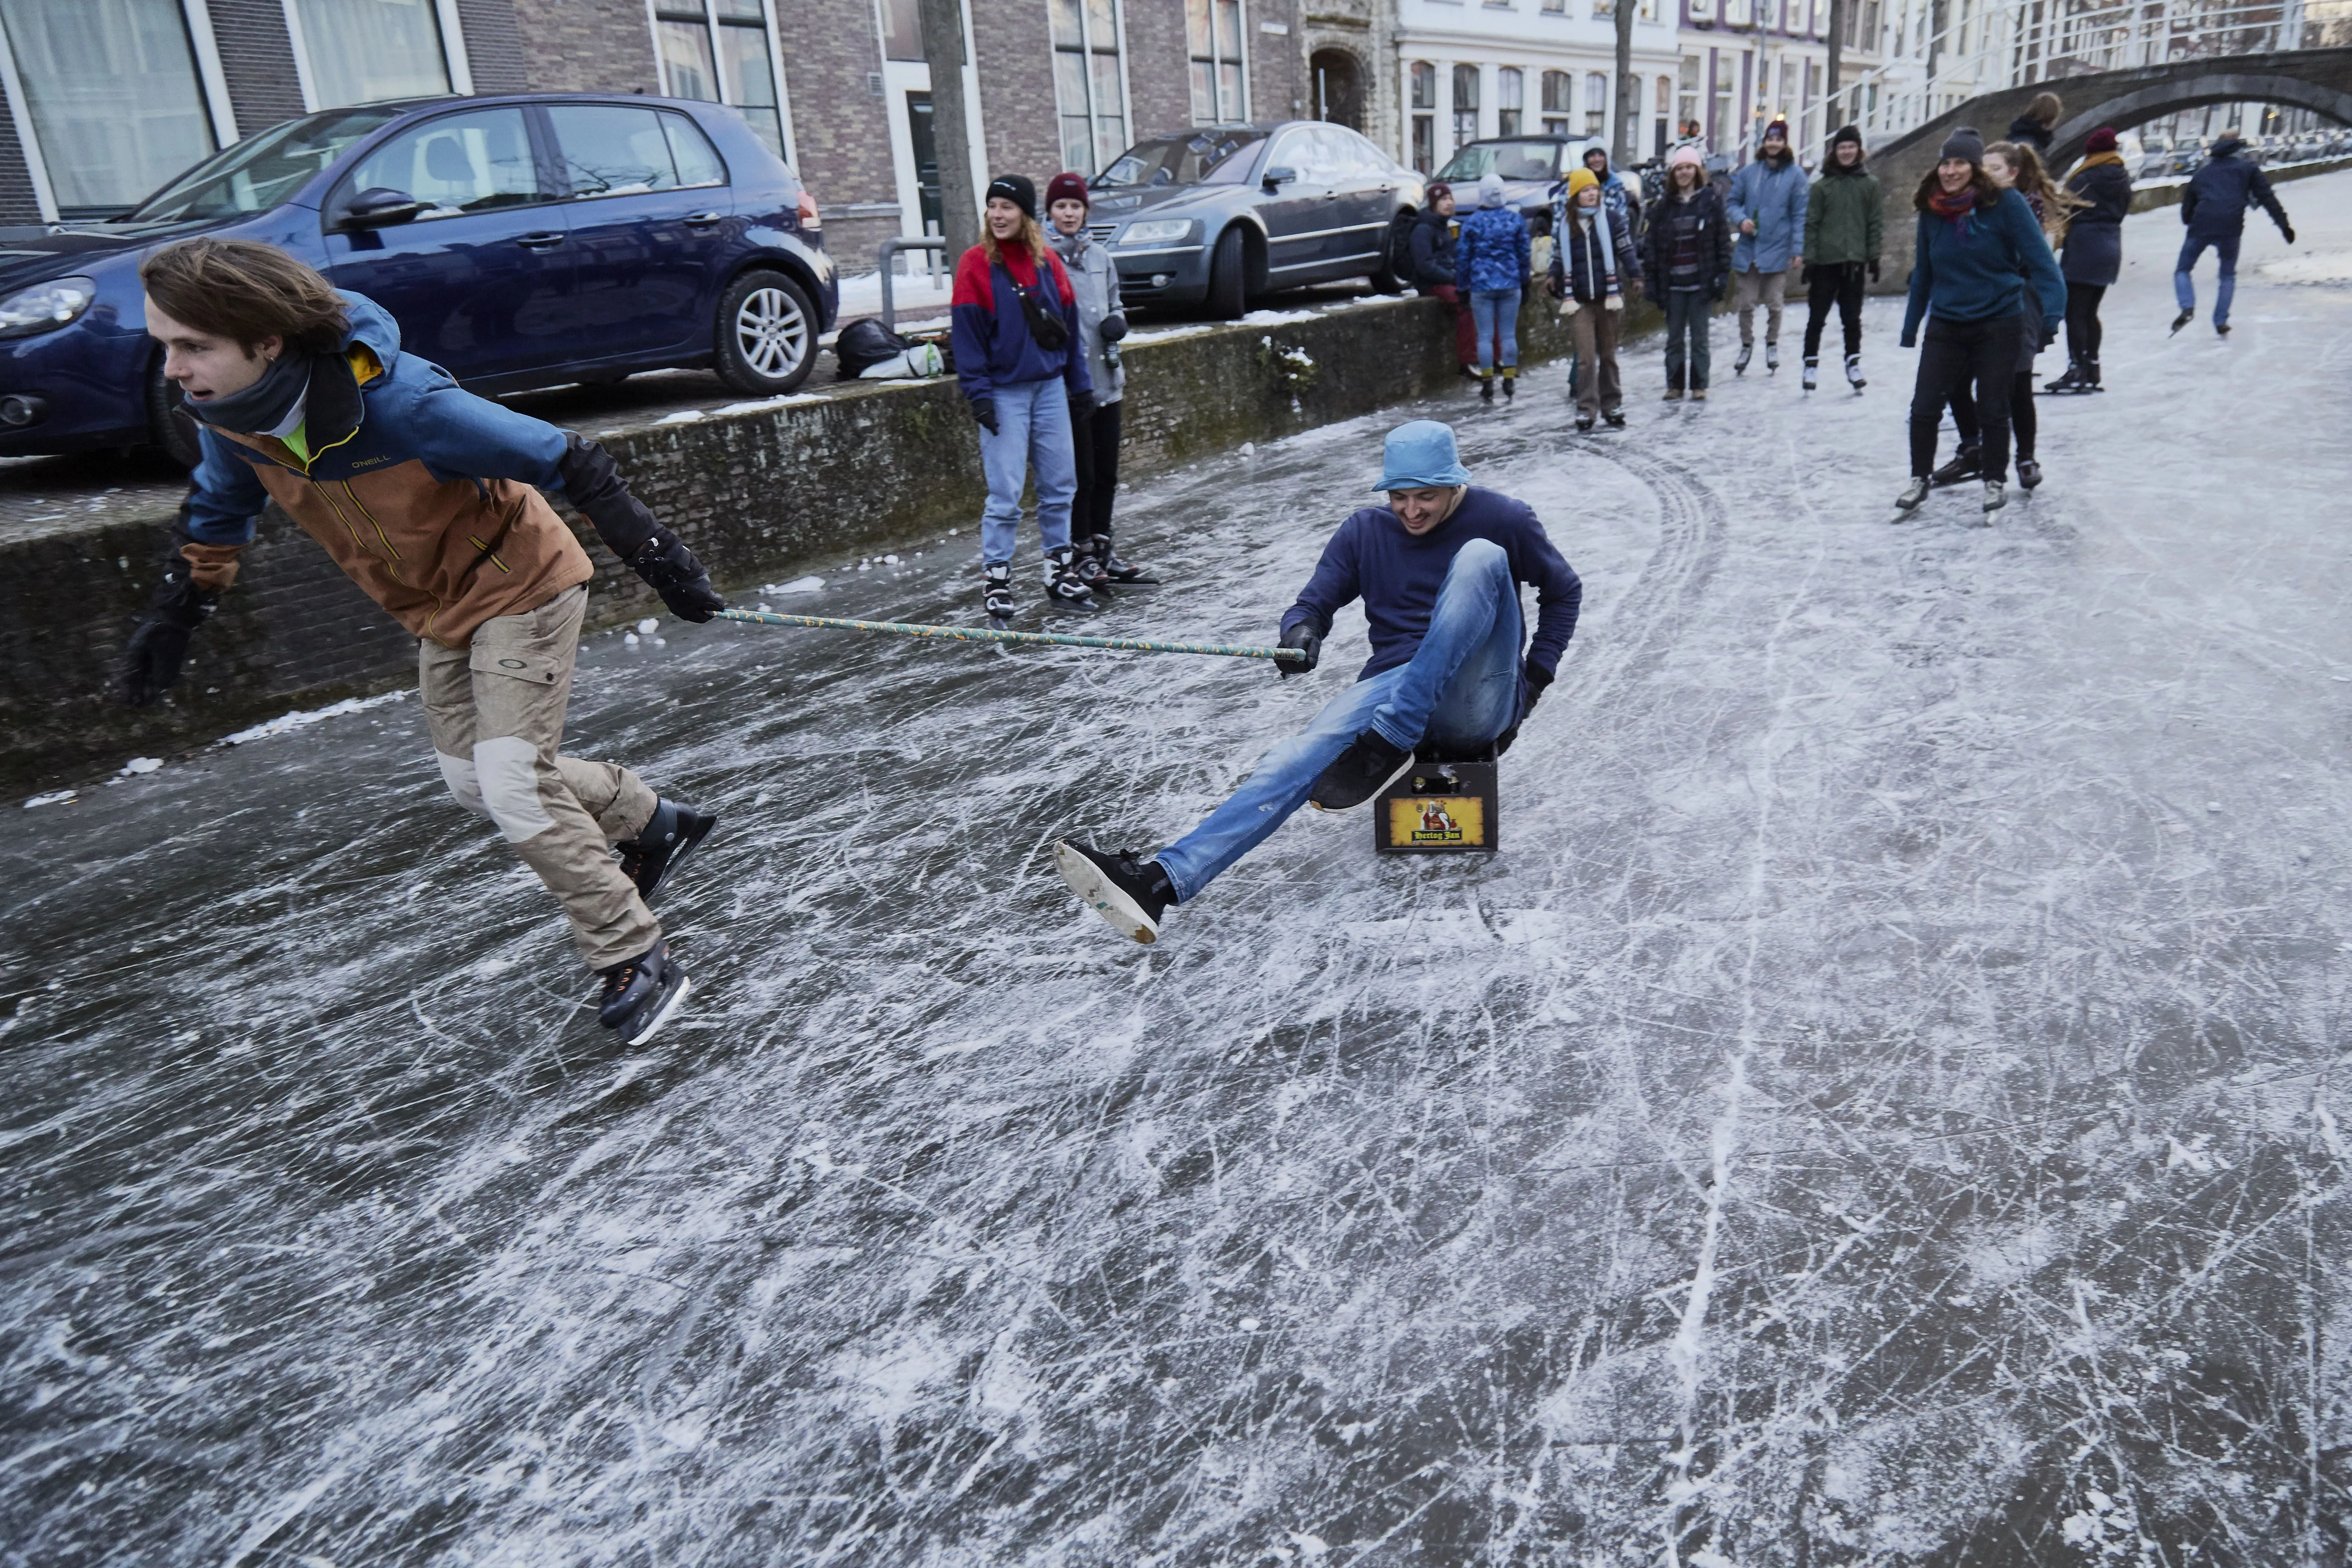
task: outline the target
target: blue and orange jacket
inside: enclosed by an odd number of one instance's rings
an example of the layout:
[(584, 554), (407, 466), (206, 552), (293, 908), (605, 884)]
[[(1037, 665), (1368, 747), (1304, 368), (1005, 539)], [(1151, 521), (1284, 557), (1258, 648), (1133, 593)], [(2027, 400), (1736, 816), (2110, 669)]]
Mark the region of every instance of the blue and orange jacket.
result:
[(531, 610), (593, 575), (592, 564), (577, 540), (536, 487), (557, 487), (567, 437), (554, 426), (466, 392), (439, 366), (401, 351), (398, 327), (387, 312), (363, 296), (344, 292), (351, 332), (335, 356), (319, 355), (305, 398), (299, 444), (199, 426), (203, 457), (192, 478), (186, 555), (203, 586), (226, 587), (264, 505), (274, 500), (354, 582), (414, 635), (458, 649), (486, 619)]
[(959, 383), (965, 396), (975, 404), (989, 399), (998, 384), (1034, 382), (1061, 375), (1070, 394), (1093, 393), (1085, 354), (1075, 351), (1080, 342), (1079, 318), (1071, 284), (1057, 256), (1045, 252), (1051, 282), (1043, 291), (1046, 304), (1062, 315), (1068, 334), (1064, 348), (1049, 351), (1037, 344), (1031, 333), (1015, 285), (1033, 290), (1038, 289), (1037, 262), (1024, 245), (1003, 247), (1003, 265), (992, 268), (982, 246), (966, 250), (957, 265), (951, 300), (951, 347)]

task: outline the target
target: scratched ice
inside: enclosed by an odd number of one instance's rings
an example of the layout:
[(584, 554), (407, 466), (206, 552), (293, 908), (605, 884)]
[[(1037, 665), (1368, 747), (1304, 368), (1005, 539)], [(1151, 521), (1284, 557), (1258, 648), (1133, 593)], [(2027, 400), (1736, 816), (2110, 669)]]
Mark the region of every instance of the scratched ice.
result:
[[(2345, 1157), (2352, 574), (2342, 548), (2352, 294), (2261, 275), (2279, 241), (2252, 226), (2235, 338), (2164, 334), (2173, 216), (2134, 221), (2127, 280), (2108, 300), (2107, 395), (2042, 405), (2049, 485), (1987, 531), (1958, 494), (1891, 528), (1909, 362), (1874, 303), (1865, 396), (1727, 374), (1705, 409), (1663, 407), (1653, 346), (1632, 355), (1632, 431), (1568, 438), (1559, 369), (1537, 372), (1516, 408), (1448, 400), (1481, 479), (1533, 500), (1591, 586), (1575, 656), (1505, 772), (1501, 856), (1491, 864), (1376, 861), (1363, 817), (1296, 821), (1140, 950), (1071, 903), (1045, 852), (1070, 826), (1139, 843), (1176, 834), (1348, 676), (1361, 622), (1309, 681), (1230, 660), (948, 647), (807, 631), (667, 626), (667, 649), (595, 641), (574, 734), (726, 819), (664, 911), (703, 983), (689, 1020), (641, 1057), (604, 1041), (547, 901), (498, 840), (445, 798), (412, 701), (341, 716), (24, 814), (10, 843), (0, 1326), (0, 1561), (10, 1563), (902, 1564), (2323, 1563), (2344, 1552), (2347, 1469)], [(1139, 486), (1126, 542), (1171, 582), (1093, 624), (1150, 635), (1260, 639), (1373, 468), (1376, 419)], [(922, 621), (974, 610), (958, 545), (795, 598), (793, 608)], [(2284, 187), (2311, 250), (2352, 256), (2352, 175)]]

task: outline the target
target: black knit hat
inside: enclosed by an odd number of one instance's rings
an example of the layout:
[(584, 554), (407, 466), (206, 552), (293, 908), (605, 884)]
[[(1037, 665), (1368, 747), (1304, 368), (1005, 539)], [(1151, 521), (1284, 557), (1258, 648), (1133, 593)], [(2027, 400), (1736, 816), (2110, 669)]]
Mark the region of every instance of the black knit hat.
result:
[(1025, 215), (1034, 221), (1037, 216), (1037, 196), (1034, 182), (1025, 175), (1015, 174), (1000, 175), (992, 180), (986, 190), (984, 201), (1002, 197), (1011, 201)]
[(1985, 144), (1980, 132), (1973, 126), (1962, 126), (1956, 129), (1943, 142), (1938, 160), (1962, 159), (1973, 164), (1982, 164)]
[(1862, 144), (1864, 138), (1858, 127), (1853, 124), (1848, 124), (1840, 128), (1830, 140), (1832, 150), (1839, 143), (1851, 142), (1858, 146)]

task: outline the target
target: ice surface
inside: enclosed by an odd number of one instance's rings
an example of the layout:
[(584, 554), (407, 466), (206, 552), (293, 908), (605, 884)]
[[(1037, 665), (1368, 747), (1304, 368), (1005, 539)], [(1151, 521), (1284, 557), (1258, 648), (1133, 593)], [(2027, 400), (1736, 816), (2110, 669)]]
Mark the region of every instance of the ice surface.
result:
[[(1891, 300), (1872, 303), (1864, 395), (1727, 372), (1708, 405), (1663, 405), (1654, 343), (1628, 353), (1631, 430), (1572, 437), (1559, 368), (1534, 371), (1515, 407), (1450, 397), (1136, 485), (1120, 548), (1168, 579), (1083, 629), (1260, 641), (1376, 468), (1380, 430), (1418, 412), (1454, 418), (1480, 479), (1528, 498), (1590, 584), (1586, 627), (1502, 777), (1501, 855), (1491, 863), (1376, 860), (1363, 816), (1297, 819), (1138, 949), (1066, 896), (1046, 851), (1063, 831), (1144, 845), (1176, 836), (1349, 678), (1363, 640), (1350, 614), (1317, 675), (1284, 683), (1254, 664), (665, 621), (659, 662), (597, 637), (583, 657), (571, 741), (722, 816), (661, 912), (700, 983), (689, 1015), (645, 1054), (604, 1037), (551, 904), (493, 831), (447, 799), (413, 702), (345, 715), (31, 813), (9, 844), (0, 1215), (0, 1561), (28, 1563), (1795, 1564), (2334, 1562), (2344, 1542), (2347, 938), (2346, 429), (2352, 295), (2259, 280), (2276, 237), (2250, 228), (2244, 316), (2292, 303), (2295, 324), (2167, 336), (2173, 214), (2134, 220), (2107, 315), (2106, 395), (2042, 403), (2046, 486), (1985, 531), (1954, 493), (1891, 527), (1909, 374)], [(978, 623), (977, 579), (948, 552), (802, 598), (833, 615)], [(2308, 250), (2352, 251), (2352, 180), (2287, 187)]]

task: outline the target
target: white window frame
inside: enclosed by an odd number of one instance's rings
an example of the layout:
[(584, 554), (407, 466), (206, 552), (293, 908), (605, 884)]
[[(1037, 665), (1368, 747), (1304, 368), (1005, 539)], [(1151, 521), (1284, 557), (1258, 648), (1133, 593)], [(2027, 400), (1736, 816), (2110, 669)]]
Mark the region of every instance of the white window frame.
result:
[[(452, 94), (471, 97), (475, 89), (457, 0), (434, 0), (443, 58)], [(318, 100), (307, 41), (302, 29), (297, 0), (281, 0), (281, 7), (292, 50), (299, 87), (306, 112), (315, 112), (322, 107)]]
[[(659, 11), (666, 8), (674, 11), (701, 10), (708, 28), (719, 104), (730, 109), (741, 109), (724, 67), (718, 43), (721, 23), (714, 0), (675, 0), (665, 6), (662, 0), (646, 0), (646, 15), (661, 96), (671, 97), (662, 65)], [(780, 51), (775, 0), (761, 0), (761, 22), (772, 78), (775, 89), (784, 159), (789, 167), (798, 170), (797, 146), (789, 88)], [(456, 0), (436, 0), (436, 5), (454, 5)]]
[[(197, 71), (199, 89), (215, 138), (215, 152), (241, 139), (205, 0), (179, 0)], [(43, 223), (59, 223), (59, 211), (32, 117), (29, 104), (5, 26), (0, 26), (0, 86), (5, 86), (9, 100), (10, 114)]]
[[(1235, 0), (1238, 13), (1239, 58), (1242, 104), (1237, 117), (1219, 118), (1209, 122), (1213, 127), (1247, 124), (1252, 117), (1251, 102), (1254, 95), (1251, 79), (1251, 27), (1246, 0)], [(1213, 93), (1217, 68), (1223, 63), (1218, 53), (1216, 0), (1211, 0), (1209, 26), (1209, 59), (1212, 64), (1212, 81)], [(1188, 85), (1190, 67), (1197, 58), (1191, 53), (1188, 40), (1186, 57)], [(1121, 6), (1122, 30), (1125, 8)], [(1122, 67), (1124, 70), (1125, 55), (1122, 50)]]
[[(1121, 153), (1138, 141), (1129, 79), (1126, 26), (1127, 0), (1112, 0), (1114, 43), (1122, 102), (1120, 113), (1126, 142)], [(1095, 102), (1092, 58), (1096, 52), (1085, 0), (1078, 0), (1081, 47), (1078, 52), (1088, 67), (1084, 76), (1090, 150), (1096, 145), (1097, 121), (1102, 117)], [(1045, 21), (1045, 42), (1050, 56), (1068, 52), (1054, 39), (1050, 9)], [(1064, 114), (1056, 89), (1055, 114), (1057, 147), (1060, 136), (1060, 121)], [(1246, 103), (1248, 91), (1244, 67), (1244, 97)], [(1213, 11), (1212, 26), (1213, 57), (1214, 45)]]

